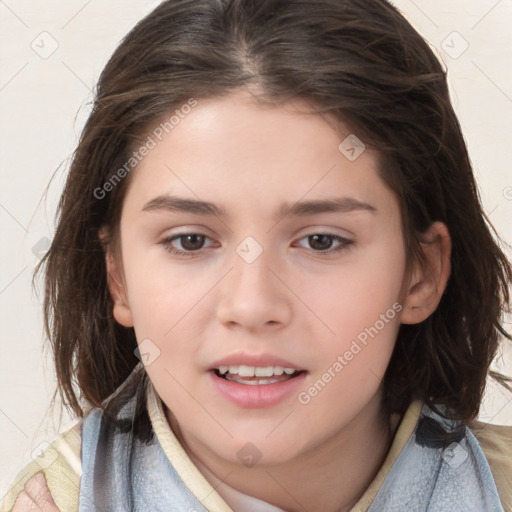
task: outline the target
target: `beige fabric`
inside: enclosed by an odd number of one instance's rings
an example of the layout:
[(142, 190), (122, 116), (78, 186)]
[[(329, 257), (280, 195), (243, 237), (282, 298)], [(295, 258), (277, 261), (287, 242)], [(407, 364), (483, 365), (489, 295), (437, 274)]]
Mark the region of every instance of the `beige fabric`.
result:
[(421, 401), (413, 401), (406, 412), (399, 426), (391, 447), (382, 466), (374, 479), (366, 491), (350, 512), (366, 512), (373, 501), (379, 489), (393, 464), (407, 442), (414, 430), (421, 412), (422, 406)]
[(512, 512), (512, 426), (503, 426), (484, 423), (476, 421), (468, 426), (477, 439), (487, 459), (495, 481), (501, 501), (506, 512)]
[(44, 472), (50, 492), (56, 504), (61, 511), (70, 512), (78, 512), (78, 499), (81, 471), (81, 421), (57, 437), (36, 460), (33, 460), (18, 473), (13, 481), (5, 498), (0, 495), (0, 502), (3, 498), (0, 512), (10, 512), (14, 506), (16, 499), (30, 478), (41, 471)]
[[(74, 426), (56, 438), (37, 460), (30, 463), (15, 477), (0, 508), (0, 512), (11, 512), (18, 495), (23, 489), (27, 481), (38, 472), (43, 471), (46, 477), (51, 494), (60, 510), (67, 512), (78, 512), (78, 500), (81, 470), (81, 422)], [(201, 473), (188, 456), (167, 423), (162, 403), (152, 385), (148, 385), (148, 412), (156, 435), (165, 453), (184, 482), (201, 503), (211, 512), (234, 512)], [(498, 426), (475, 422), (470, 427), (480, 443), (491, 468), (506, 512), (512, 512), (512, 427)], [(391, 467), (415, 428), (421, 409), (421, 402), (415, 401), (410, 406), (400, 424), (390, 450), (381, 468), (367, 490), (350, 512), (366, 512)]]
[(152, 384), (148, 382), (148, 412), (156, 435), (166, 455), (183, 481), (195, 497), (207, 508), (209, 512), (233, 512), (231, 508), (225, 502), (201, 473), (190, 459), (170, 428), (165, 415), (160, 397), (157, 394)]

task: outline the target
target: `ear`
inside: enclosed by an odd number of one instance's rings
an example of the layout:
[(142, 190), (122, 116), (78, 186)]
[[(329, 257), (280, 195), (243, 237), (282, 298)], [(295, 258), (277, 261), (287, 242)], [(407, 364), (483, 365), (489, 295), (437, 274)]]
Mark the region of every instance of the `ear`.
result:
[(434, 222), (423, 236), (420, 243), (425, 260), (424, 264), (417, 264), (408, 282), (403, 303), (403, 310), (400, 321), (405, 324), (413, 324), (420, 323), (433, 313), (438, 306), (447, 284), (451, 269), (450, 261), (451, 251), (451, 239), (446, 225), (441, 222)]
[(133, 327), (133, 317), (128, 302), (126, 287), (121, 266), (118, 262), (111, 243), (104, 243), (107, 238), (105, 231), (100, 231), (100, 238), (103, 243), (105, 251), (105, 258), (107, 273), (107, 284), (113, 303), (113, 316), (118, 323), (126, 327)]

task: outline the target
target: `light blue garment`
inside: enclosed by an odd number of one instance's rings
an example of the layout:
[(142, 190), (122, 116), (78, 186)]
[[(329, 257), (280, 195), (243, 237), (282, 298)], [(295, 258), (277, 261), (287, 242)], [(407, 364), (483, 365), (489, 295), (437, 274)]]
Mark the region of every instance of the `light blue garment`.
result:
[(449, 432), (454, 429), (455, 423), (444, 419), (424, 405), (414, 432), (411, 436), (387, 475), (368, 512), (504, 512), (490, 468), (483, 452), (474, 436), (466, 426), (461, 436), (447, 445), (436, 442), (434, 432), (440, 427)]
[[(207, 510), (185, 485), (167, 458), (150, 425), (146, 409), (146, 393), (147, 375), (140, 365), (121, 387), (127, 401), (114, 416), (115, 421), (109, 421), (101, 409), (94, 409), (84, 418), (82, 436), (82, 473), (79, 497), (79, 512), (203, 512)], [(390, 470), (368, 512), (504, 512), (489, 466), (476, 439), (466, 426), (458, 438), (447, 445), (438, 440), (438, 432), (452, 432), (457, 424), (444, 419), (424, 405), (414, 432)], [(134, 421), (138, 414), (142, 421)], [(149, 436), (144, 435), (144, 424)], [(252, 512), (238, 510), (234, 512)]]

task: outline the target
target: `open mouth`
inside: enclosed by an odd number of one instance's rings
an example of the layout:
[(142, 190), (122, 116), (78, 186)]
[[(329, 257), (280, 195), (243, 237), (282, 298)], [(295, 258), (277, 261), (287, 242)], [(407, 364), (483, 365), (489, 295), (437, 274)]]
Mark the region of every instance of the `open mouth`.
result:
[(246, 385), (262, 385), (273, 384), (290, 380), (305, 372), (305, 370), (298, 370), (291, 368), (286, 368), (278, 366), (272, 367), (253, 367), (241, 365), (242, 366), (222, 366), (213, 370), (217, 377), (230, 381)]

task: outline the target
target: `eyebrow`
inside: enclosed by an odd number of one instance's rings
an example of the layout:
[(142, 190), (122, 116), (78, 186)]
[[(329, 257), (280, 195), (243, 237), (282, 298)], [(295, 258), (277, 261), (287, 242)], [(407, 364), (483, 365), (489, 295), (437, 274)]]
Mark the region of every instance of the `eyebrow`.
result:
[[(322, 200), (316, 200), (297, 202), (293, 204), (285, 203), (280, 206), (276, 211), (274, 215), (277, 217), (294, 216), (307, 216), (324, 213), (348, 213), (358, 211), (366, 211), (376, 215), (378, 209), (371, 205), (349, 197), (341, 197)], [(166, 194), (157, 197), (149, 201), (143, 206), (142, 211), (166, 211), (188, 213), (199, 215), (208, 215), (222, 217), (227, 217), (227, 211), (222, 207), (210, 202), (206, 201), (171, 196)]]

